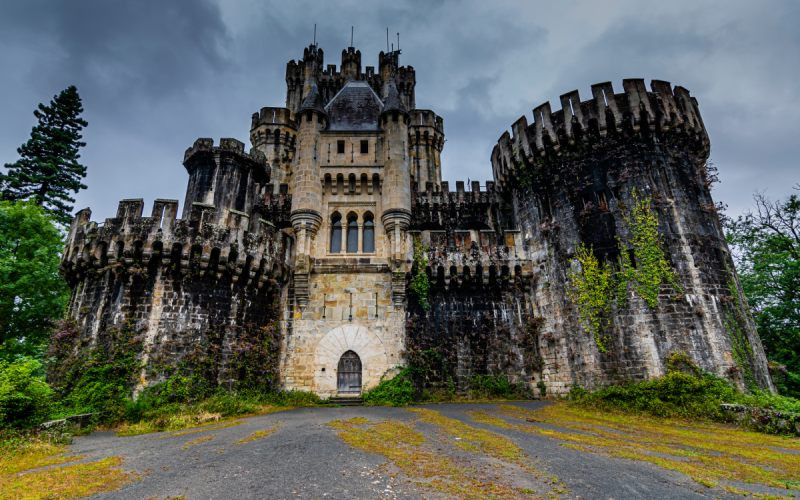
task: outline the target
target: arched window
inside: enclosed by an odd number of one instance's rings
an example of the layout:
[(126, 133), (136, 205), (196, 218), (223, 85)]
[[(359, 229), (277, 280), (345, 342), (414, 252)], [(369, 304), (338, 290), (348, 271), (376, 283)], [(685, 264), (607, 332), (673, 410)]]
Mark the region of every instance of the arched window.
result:
[(358, 253), (358, 228), (357, 215), (354, 213), (350, 213), (347, 218), (347, 253)]
[(334, 212), (331, 217), (330, 249), (330, 253), (337, 253), (341, 252), (342, 242), (342, 217), (338, 212)]
[(374, 238), (375, 231), (374, 230), (374, 222), (372, 213), (367, 212), (364, 216), (363, 228), (362, 249), (363, 253), (371, 253), (375, 251)]

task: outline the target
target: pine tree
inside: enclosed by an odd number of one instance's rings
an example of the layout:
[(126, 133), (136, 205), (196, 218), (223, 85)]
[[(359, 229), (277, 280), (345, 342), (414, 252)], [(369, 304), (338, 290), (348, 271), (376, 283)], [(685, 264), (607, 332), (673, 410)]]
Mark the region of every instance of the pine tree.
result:
[(81, 131), (88, 123), (79, 116), (83, 111), (81, 99), (75, 86), (70, 86), (53, 98), (48, 106), (40, 103), (34, 113), (39, 122), (32, 130), (30, 139), (17, 150), (21, 158), (14, 163), (4, 165), (8, 170), (7, 175), (0, 174), (0, 195), (7, 200), (30, 200), (48, 210), (58, 222), (68, 225), (72, 218), (72, 204), (75, 200), (69, 195), (87, 187), (81, 182), (86, 174), (86, 167), (79, 162), (79, 149), (86, 145), (82, 140)]

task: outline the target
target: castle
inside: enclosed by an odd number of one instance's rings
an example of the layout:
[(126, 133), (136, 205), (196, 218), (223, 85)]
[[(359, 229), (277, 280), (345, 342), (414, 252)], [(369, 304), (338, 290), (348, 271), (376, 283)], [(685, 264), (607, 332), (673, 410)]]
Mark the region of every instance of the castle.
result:
[[(314, 43), (286, 67), (286, 106), (263, 108), (252, 116), (249, 152), (235, 139), (199, 139), (185, 152), (184, 165), (190, 176), (180, 219), (177, 200), (155, 200), (150, 217), (144, 217), (142, 199), (121, 200), (116, 217), (95, 224), (88, 208), (78, 212), (69, 232), (61, 268), (73, 290), (69, 314), (78, 324), (71, 350), (86, 351), (120, 341), (120, 331), (128, 328), (141, 368), (133, 383), (135, 392), (184, 370), (200, 375), (213, 384), (228, 387), (256, 383), (274, 388), (308, 390), (325, 397), (364, 392), (409, 363), (422, 368), (424, 385), (465, 389), (476, 375), (503, 375), (539, 394), (563, 394), (576, 384), (588, 387), (661, 376), (671, 353), (683, 353), (704, 369), (744, 385), (772, 388), (764, 353), (745, 304), (709, 190), (705, 164), (711, 146), (695, 99), (683, 88), (661, 81), (624, 80), (620, 94), (608, 83), (593, 85), (591, 99), (582, 101), (577, 90), (563, 95), (557, 112), (547, 103), (534, 108), (532, 124), (523, 116), (498, 141), (491, 155), (493, 181), (449, 184), (442, 180), (440, 155), (445, 142), (442, 117), (415, 106), (415, 69), (399, 65), (400, 50), (379, 53), (379, 66), (362, 68), (360, 51), (351, 46), (341, 52), (341, 66), (324, 65), (323, 50)], [(600, 348), (582, 320), (568, 287), (581, 243), (604, 263), (637, 258), (626, 213), (640, 195), (650, 197), (663, 247), (678, 283), (663, 283), (653, 305), (633, 293), (612, 307), (605, 329), (607, 348)]]

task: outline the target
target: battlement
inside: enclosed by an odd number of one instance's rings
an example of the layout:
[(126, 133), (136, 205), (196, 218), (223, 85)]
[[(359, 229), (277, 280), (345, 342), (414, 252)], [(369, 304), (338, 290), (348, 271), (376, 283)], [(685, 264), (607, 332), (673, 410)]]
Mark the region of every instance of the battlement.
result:
[(517, 230), (509, 230), (499, 233), (493, 230), (455, 230), (450, 232), (442, 230), (428, 230), (418, 232), (418, 237), (427, 250), (428, 265), (426, 271), (434, 284), (438, 283), (449, 287), (470, 284), (491, 284), (518, 278), (522, 279), (530, 277), (533, 271), (531, 261), (526, 258), (521, 233)]
[(188, 218), (177, 219), (178, 200), (155, 199), (150, 217), (142, 217), (144, 203), (142, 199), (126, 199), (119, 202), (116, 217), (107, 219), (102, 223), (91, 221), (91, 210), (87, 208), (78, 212), (70, 228), (60, 268), (70, 284), (74, 285), (91, 272), (102, 272), (109, 269), (134, 274), (157, 272), (159, 268), (178, 273), (189, 272), (218, 279), (227, 274), (233, 282), (260, 287), (269, 279), (284, 279), (288, 272), (287, 249), (291, 244), (290, 239), (269, 220), (232, 210), (223, 223), (214, 223), (215, 207), (196, 203), (191, 207)]
[(218, 146), (214, 146), (214, 141), (210, 138), (199, 138), (185, 151), (184, 158), (185, 165), (192, 158), (198, 155), (212, 153), (223, 153), (234, 154), (238, 156), (242, 159), (262, 166), (268, 170), (266, 164), (266, 158), (262, 152), (256, 149), (251, 149), (249, 153), (245, 151), (245, 144), (237, 139), (231, 138), (221, 138)]
[(261, 125), (272, 126), (278, 126), (287, 127), (292, 129), (296, 129), (296, 122), (294, 113), (289, 109), (282, 107), (262, 107), (257, 113), (253, 113), (251, 123), (251, 129), (254, 129)]
[(424, 109), (414, 109), (409, 111), (410, 119), (409, 127), (428, 127), (433, 129), (440, 134), (444, 134), (443, 119), (433, 111)]
[(512, 126), (512, 133), (504, 132), (492, 152), (493, 173), (498, 183), (504, 183), (514, 172), (515, 166), (525, 160), (531, 161), (550, 152), (557, 153), (584, 141), (595, 141), (618, 134), (653, 134), (660, 135), (675, 133), (691, 136), (707, 151), (709, 146), (708, 136), (701, 118), (697, 101), (685, 88), (677, 86), (673, 89), (669, 82), (655, 80), (651, 81), (651, 91), (647, 91), (644, 79), (625, 79), (623, 83), (623, 92), (616, 95), (610, 82), (599, 83), (591, 86), (593, 98), (582, 102), (577, 89), (560, 96), (561, 108), (553, 113), (550, 103), (546, 102), (533, 109), (533, 123), (529, 124), (525, 116), (520, 117)]
[(479, 181), (473, 181), (466, 191), (464, 181), (456, 181), (456, 190), (451, 192), (447, 181), (441, 181), (441, 190), (436, 190), (433, 183), (427, 182), (425, 191), (417, 191), (416, 182), (412, 187), (412, 214), (411, 227), (418, 229), (439, 229), (444, 228), (467, 229), (490, 229), (493, 225), (493, 218), (492, 207), (496, 205), (495, 183), (487, 180), (485, 190), (481, 190)]

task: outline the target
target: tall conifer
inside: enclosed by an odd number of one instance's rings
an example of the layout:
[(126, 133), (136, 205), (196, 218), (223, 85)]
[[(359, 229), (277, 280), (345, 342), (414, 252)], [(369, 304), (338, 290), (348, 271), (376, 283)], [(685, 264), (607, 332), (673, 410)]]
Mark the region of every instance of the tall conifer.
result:
[(75, 86), (70, 86), (55, 96), (48, 106), (40, 103), (34, 113), (39, 123), (32, 129), (30, 139), (17, 150), (21, 158), (13, 163), (4, 165), (9, 170), (5, 175), (0, 174), (0, 195), (7, 200), (30, 200), (46, 209), (61, 223), (68, 224), (72, 217), (72, 205), (75, 201), (70, 195), (86, 188), (82, 181), (86, 174), (86, 167), (79, 162), (79, 149), (84, 146), (81, 133), (87, 122), (80, 117), (83, 110), (81, 99)]

